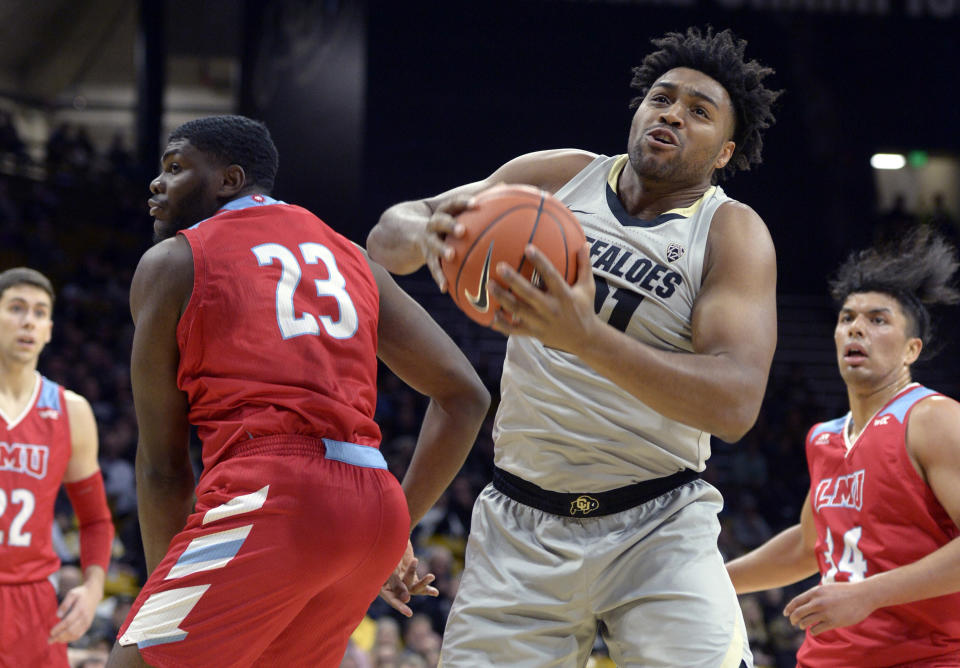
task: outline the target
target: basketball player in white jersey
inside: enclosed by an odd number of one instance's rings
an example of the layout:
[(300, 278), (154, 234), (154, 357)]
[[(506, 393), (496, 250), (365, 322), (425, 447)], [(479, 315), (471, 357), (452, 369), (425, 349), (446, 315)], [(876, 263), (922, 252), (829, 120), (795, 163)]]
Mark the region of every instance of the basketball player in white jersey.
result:
[(495, 476), (475, 506), (463, 577), (444, 635), (441, 664), (446, 668), (584, 666), (599, 628), (617, 665), (721, 668), (753, 664), (739, 607), (716, 544), (722, 496), (699, 476), (710, 453), (710, 435), (735, 442), (754, 424), (763, 397), (776, 339), (774, 249), (765, 224), (751, 208), (728, 197), (715, 181), (760, 162), (761, 134), (773, 121), (771, 106), (779, 94), (762, 85), (771, 70), (743, 57), (745, 43), (728, 32), (690, 30), (654, 40), (657, 49), (634, 72), (633, 87), (639, 91), (625, 155), (609, 157), (578, 150), (543, 151), (512, 159), (487, 178), (424, 200), (401, 203), (388, 209), (368, 237), (369, 255), (395, 273), (410, 273), (426, 263), (442, 290), (446, 288), (438, 257), (453, 257), (443, 238), (463, 234), (454, 217), (471, 205), (470, 196), (498, 182), (531, 184), (553, 193), (577, 215), (589, 241), (580, 252), (577, 283), (569, 287), (541, 253), (530, 247), (526, 254), (547, 281), (543, 292), (506, 266), (495, 267), (511, 290), (486, 285), (504, 307), (493, 326), (509, 336), (495, 429)]

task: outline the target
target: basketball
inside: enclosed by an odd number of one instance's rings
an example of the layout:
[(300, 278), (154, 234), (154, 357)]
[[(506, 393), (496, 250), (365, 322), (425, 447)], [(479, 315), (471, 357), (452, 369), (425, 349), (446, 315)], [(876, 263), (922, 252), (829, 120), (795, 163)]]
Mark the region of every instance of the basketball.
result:
[(456, 250), (452, 261), (440, 261), (450, 294), (459, 308), (474, 321), (489, 327), (500, 307), (486, 287), (490, 279), (504, 285), (495, 272), (499, 262), (506, 262), (535, 285), (540, 285), (540, 277), (534, 275), (534, 266), (524, 255), (524, 250), (530, 243), (544, 253), (565, 280), (571, 285), (576, 279), (578, 250), (585, 244), (585, 236), (577, 219), (564, 204), (547, 192), (527, 185), (500, 184), (476, 194), (477, 206), (458, 215), (456, 219), (466, 227), (464, 237), (458, 238), (448, 237), (445, 242)]

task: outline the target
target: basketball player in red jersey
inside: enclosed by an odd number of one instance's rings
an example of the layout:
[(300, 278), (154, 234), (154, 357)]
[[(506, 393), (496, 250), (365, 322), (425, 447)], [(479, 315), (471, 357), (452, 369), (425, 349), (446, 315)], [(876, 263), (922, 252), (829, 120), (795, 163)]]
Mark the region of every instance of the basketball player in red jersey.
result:
[[(54, 291), (51, 283), (41, 272), (21, 267), (0, 272), (0, 668), (21, 668), (25, 666), (68, 667), (66, 644), (83, 636), (93, 620), (96, 606), (102, 598), (114, 532), (97, 458), (98, 443), (95, 417), (87, 400), (37, 373), (38, 357), (52, 336)], [(62, 483), (65, 487), (79, 523), (83, 584), (68, 591), (58, 607), (56, 592), (49, 579), (61, 565), (51, 545), (54, 504)]]
[[(349, 637), (391, 572), (409, 562), (409, 532), (454, 477), (474, 441), (490, 398), (468, 361), (443, 332), (363, 251), (306, 210), (269, 198), (277, 168), (277, 152), (264, 124), (239, 116), (217, 116), (188, 122), (171, 133), (149, 203), (158, 243), (143, 255), (131, 285), (131, 309), (135, 323), (131, 375), (140, 433), (137, 458), (139, 512), (149, 578), (120, 631), (110, 666), (338, 666)], [(386, 468), (374, 415), (378, 356), (405, 381), (431, 398), (417, 446), (402, 487)], [(188, 454), (188, 425), (195, 424), (202, 444), (203, 471), (196, 485)], [(424, 583), (408, 579), (415, 592)]]
[(853, 254), (840, 269), (831, 287), (840, 309), (834, 336), (840, 373), (846, 385), (850, 409), (846, 416), (813, 426), (805, 440), (811, 485), (799, 522), (755, 550), (727, 564), (738, 594), (782, 586), (820, 571), (821, 584), (795, 597), (784, 609), (793, 624), (808, 631), (798, 654), (799, 667), (899, 666), (934, 667), (960, 665), (960, 426), (960, 403), (911, 381), (911, 366), (931, 344), (930, 305), (957, 302), (960, 293), (948, 284), (958, 266), (956, 251), (940, 238), (920, 229), (894, 249), (872, 249)]

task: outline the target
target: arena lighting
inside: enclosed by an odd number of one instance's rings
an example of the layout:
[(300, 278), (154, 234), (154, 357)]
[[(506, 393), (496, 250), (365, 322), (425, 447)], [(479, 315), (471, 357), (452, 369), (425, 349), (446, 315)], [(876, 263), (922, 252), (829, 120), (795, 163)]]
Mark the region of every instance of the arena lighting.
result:
[(895, 154), (877, 153), (872, 156), (870, 160), (871, 166), (875, 169), (880, 169), (895, 170), (903, 168), (906, 164), (906, 160), (904, 156), (900, 154)]

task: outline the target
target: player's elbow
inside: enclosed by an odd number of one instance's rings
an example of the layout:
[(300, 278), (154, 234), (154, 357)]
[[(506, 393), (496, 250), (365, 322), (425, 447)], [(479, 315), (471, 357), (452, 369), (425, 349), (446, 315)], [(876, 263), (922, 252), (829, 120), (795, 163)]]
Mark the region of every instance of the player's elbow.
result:
[(742, 439), (753, 426), (759, 414), (759, 401), (746, 401), (741, 397), (730, 402), (716, 417), (716, 424), (711, 434), (728, 443), (734, 443)]
[(461, 397), (458, 403), (462, 406), (462, 410), (467, 414), (468, 418), (480, 424), (486, 416), (489, 410), (491, 402), (491, 395), (478, 376), (474, 372), (471, 377), (463, 379)]
[(423, 261), (418, 252), (413, 251), (402, 243), (395, 229), (395, 225), (392, 220), (395, 209), (401, 205), (396, 205), (383, 213), (377, 224), (369, 232), (366, 241), (366, 249), (370, 258), (394, 274), (409, 274), (414, 272), (423, 265)]

